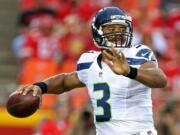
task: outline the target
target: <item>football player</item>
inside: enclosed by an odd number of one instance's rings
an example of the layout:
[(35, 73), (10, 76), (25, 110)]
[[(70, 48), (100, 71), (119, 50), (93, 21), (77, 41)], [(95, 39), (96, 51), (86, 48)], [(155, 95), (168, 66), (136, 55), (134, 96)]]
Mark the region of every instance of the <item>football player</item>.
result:
[(132, 18), (122, 10), (116, 7), (107, 7), (100, 10), (95, 16), (92, 22), (92, 33), (95, 44), (102, 51), (91, 51), (83, 53), (80, 57), (77, 63), (77, 70), (71, 73), (62, 73), (49, 78), (43, 81), (28, 85), (21, 85), (15, 92), (25, 94), (33, 89), (34, 96), (40, 96), (45, 93), (61, 94), (75, 88), (87, 86), (90, 98), (94, 111), (94, 121), (96, 128), (97, 135), (157, 135), (153, 122), (151, 92), (151, 88), (161, 88), (166, 86), (167, 80), (165, 75), (158, 66), (157, 61), (151, 49), (146, 46), (141, 44), (137, 45), (132, 45), (131, 43), (133, 36)]

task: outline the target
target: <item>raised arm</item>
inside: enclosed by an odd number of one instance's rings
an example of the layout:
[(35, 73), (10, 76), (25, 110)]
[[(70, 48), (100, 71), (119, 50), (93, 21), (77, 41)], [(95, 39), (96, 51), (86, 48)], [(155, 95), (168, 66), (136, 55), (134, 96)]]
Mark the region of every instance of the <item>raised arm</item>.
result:
[(167, 79), (165, 75), (161, 69), (157, 67), (159, 66), (155, 65), (157, 64), (151, 61), (146, 62), (145, 64), (141, 65), (141, 66), (137, 71), (137, 75), (135, 79), (140, 82), (152, 88), (161, 88), (165, 87), (167, 83)]
[(166, 76), (165, 75), (160, 68), (159, 69), (156, 63), (152, 61), (148, 61), (142, 65), (141, 65), (139, 69), (131, 67), (128, 63), (123, 53), (118, 53), (117, 50), (112, 47), (112, 53), (111, 53), (106, 50), (105, 49), (102, 53), (104, 62), (107, 63), (113, 72), (120, 75), (123, 75), (132, 79), (134, 79), (152, 88), (161, 88), (166, 86), (167, 82)]

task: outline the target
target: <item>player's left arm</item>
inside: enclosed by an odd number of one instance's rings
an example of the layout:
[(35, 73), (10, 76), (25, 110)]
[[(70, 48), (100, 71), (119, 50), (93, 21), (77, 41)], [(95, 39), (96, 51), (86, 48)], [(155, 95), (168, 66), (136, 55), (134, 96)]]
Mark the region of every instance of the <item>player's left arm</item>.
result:
[(102, 53), (104, 62), (107, 63), (113, 72), (119, 75), (123, 75), (132, 79), (134, 79), (152, 88), (161, 88), (165, 87), (167, 83), (167, 79), (166, 76), (160, 68), (159, 69), (157, 63), (150, 60), (140, 66), (140, 68), (134, 68), (129, 65), (123, 53), (122, 52), (118, 53), (116, 49), (112, 47), (111, 51), (113, 52), (111, 53), (110, 54), (107, 50), (103, 50)]
[(140, 67), (137, 71), (137, 75), (135, 79), (140, 82), (152, 88), (161, 88), (165, 87), (167, 83), (167, 79), (166, 76), (160, 68), (159, 69), (156, 63), (152, 61), (149, 61), (147, 62), (140, 66)]

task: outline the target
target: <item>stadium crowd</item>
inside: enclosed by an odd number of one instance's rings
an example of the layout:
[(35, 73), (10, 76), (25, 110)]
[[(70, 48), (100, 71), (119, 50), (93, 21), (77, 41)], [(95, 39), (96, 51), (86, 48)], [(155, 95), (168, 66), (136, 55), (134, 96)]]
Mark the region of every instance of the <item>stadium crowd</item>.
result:
[[(134, 33), (133, 44), (144, 44), (150, 47), (155, 52), (159, 65), (164, 71), (168, 78), (168, 85), (165, 89), (153, 90), (152, 94), (155, 116), (155, 125), (160, 135), (180, 135), (180, 37), (180, 0), (18, 0), (19, 4), (19, 12), (17, 24), (17, 33), (13, 41), (13, 49), (19, 63), (18, 84), (25, 84), (39, 81), (55, 74), (63, 72), (70, 72), (75, 70), (77, 61), (81, 53), (88, 50), (97, 50), (93, 43), (91, 35), (91, 20), (93, 15), (102, 7), (112, 5), (121, 7), (133, 17)], [(41, 109), (49, 109), (53, 108), (56, 113), (56, 121), (44, 119), (39, 122), (35, 128), (35, 134), (49, 135), (93, 135), (95, 134), (92, 115), (92, 111), (89, 105), (87, 92), (85, 88), (81, 89), (77, 89), (59, 96), (51, 95), (44, 95)]]

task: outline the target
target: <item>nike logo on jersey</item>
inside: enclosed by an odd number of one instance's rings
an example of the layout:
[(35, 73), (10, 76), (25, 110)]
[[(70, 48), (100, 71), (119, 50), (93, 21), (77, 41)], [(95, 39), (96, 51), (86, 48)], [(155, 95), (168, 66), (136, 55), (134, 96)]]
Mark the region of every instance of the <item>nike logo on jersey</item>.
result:
[(147, 53), (142, 53), (142, 55), (143, 57), (150, 53), (151, 52), (145, 52)]
[(151, 53), (151, 50), (149, 49), (142, 49), (140, 50), (139, 50), (137, 54), (136, 55), (136, 56), (143, 57), (147, 58), (148, 59)]

